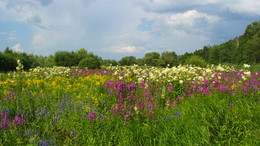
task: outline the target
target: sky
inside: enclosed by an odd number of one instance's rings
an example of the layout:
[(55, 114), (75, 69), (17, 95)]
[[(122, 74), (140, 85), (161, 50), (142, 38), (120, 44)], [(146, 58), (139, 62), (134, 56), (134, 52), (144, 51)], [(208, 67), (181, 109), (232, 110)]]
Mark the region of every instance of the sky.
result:
[(128, 56), (134, 56), (141, 59), (147, 52), (158, 52), (173, 51), (180, 55), (186, 52), (193, 52), (206, 46), (210, 46), (220, 44), (232, 39), (243, 34), (247, 25), (260, 20), (260, 0), (166, 0), (68, 0), (0, 0), (0, 50), (3, 51), (7, 47), (15, 51), (47, 56), (58, 51), (76, 51), (83, 48), (105, 59), (112, 59), (119, 60), (123, 57)]

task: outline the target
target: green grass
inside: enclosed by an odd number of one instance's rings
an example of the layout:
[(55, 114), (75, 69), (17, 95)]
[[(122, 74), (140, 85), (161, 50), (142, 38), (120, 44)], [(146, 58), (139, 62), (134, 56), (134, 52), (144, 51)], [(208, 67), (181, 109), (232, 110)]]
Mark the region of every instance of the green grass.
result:
[[(127, 120), (127, 124), (124, 123), (124, 118), (117, 115), (108, 114), (107, 110), (116, 100), (116, 96), (107, 97), (103, 97), (108, 107), (94, 107), (90, 109), (98, 114), (94, 120), (90, 121), (86, 112), (78, 103), (75, 96), (62, 91), (53, 93), (48, 87), (44, 95), (39, 93), (34, 94), (17, 86), (14, 100), (6, 100), (1, 96), (0, 112), (3, 112), (3, 108), (8, 108), (11, 117), (25, 113), (27, 122), (25, 124), (1, 128), (0, 145), (39, 145), (44, 144), (53, 145), (123, 145), (149, 146), (152, 145), (256, 145), (260, 145), (260, 106), (259, 91), (256, 93), (250, 93), (246, 95), (241, 94), (233, 95), (230, 93), (214, 93), (211, 95), (206, 95), (198, 94), (191, 97), (186, 97), (175, 106), (163, 107), (162, 106), (154, 107), (155, 115), (141, 119), (136, 116), (133, 119)], [(97, 91), (107, 95), (107, 91), (99, 88)], [(82, 93), (92, 92), (88, 90), (81, 90)], [(94, 91), (92, 95), (99, 96)], [(135, 98), (142, 98), (139, 94)], [(95, 86), (90, 84), (87, 86)], [(18, 83), (23, 85), (23, 82)]]

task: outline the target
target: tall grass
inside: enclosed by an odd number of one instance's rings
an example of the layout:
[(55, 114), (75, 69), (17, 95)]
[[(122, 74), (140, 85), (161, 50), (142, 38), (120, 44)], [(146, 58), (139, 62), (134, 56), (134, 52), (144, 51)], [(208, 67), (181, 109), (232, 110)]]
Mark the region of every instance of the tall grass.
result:
[[(1, 74), (0, 105), (0, 127), (0, 144), (5, 145), (130, 145), (224, 145), (260, 145), (260, 123), (259, 74), (254, 74), (245, 81), (233, 74), (228, 74), (222, 73), (223, 80), (218, 87), (209, 79), (195, 86), (191, 83), (185, 82), (181, 84), (177, 82), (168, 83), (143, 81), (140, 83), (136, 80), (132, 80), (128, 78), (122, 80), (108, 72), (87, 72), (80, 71), (79, 75), (74, 72), (51, 75), (46, 75), (42, 72), (38, 73), (31, 72), (31, 74), (26, 73), (6, 74)], [(224, 79), (229, 79), (229, 81), (236, 84), (227, 85)], [(223, 86), (229, 87), (224, 90)], [(205, 90), (209, 87), (209, 92)]]

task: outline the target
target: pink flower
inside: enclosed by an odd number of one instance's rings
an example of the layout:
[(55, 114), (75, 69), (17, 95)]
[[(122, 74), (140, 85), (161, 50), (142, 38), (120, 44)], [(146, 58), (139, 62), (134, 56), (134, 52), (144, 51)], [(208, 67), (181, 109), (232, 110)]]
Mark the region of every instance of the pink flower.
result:
[(233, 108), (233, 104), (230, 104), (229, 107), (231, 111)]
[(92, 121), (95, 119), (96, 115), (96, 113), (94, 112), (92, 112), (88, 114), (88, 116), (91, 122)]

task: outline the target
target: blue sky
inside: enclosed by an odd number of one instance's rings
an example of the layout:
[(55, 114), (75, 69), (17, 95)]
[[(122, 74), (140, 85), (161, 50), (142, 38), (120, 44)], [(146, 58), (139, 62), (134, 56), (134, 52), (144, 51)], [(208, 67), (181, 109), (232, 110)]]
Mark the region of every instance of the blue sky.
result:
[(246, 26), (254, 21), (260, 21), (260, 0), (191, 0), (72, 0), (0, 0), (0, 48), (2, 52), (7, 46), (16, 51), (31, 53), (47, 56), (61, 50), (70, 51), (74, 51), (83, 48), (105, 59), (114, 59), (118, 60), (125, 56), (133, 55), (139, 58), (143, 57), (147, 52), (154, 52), (174, 51), (179, 55), (188, 52), (192, 52), (206, 45), (213, 45), (222, 43), (243, 34)]

